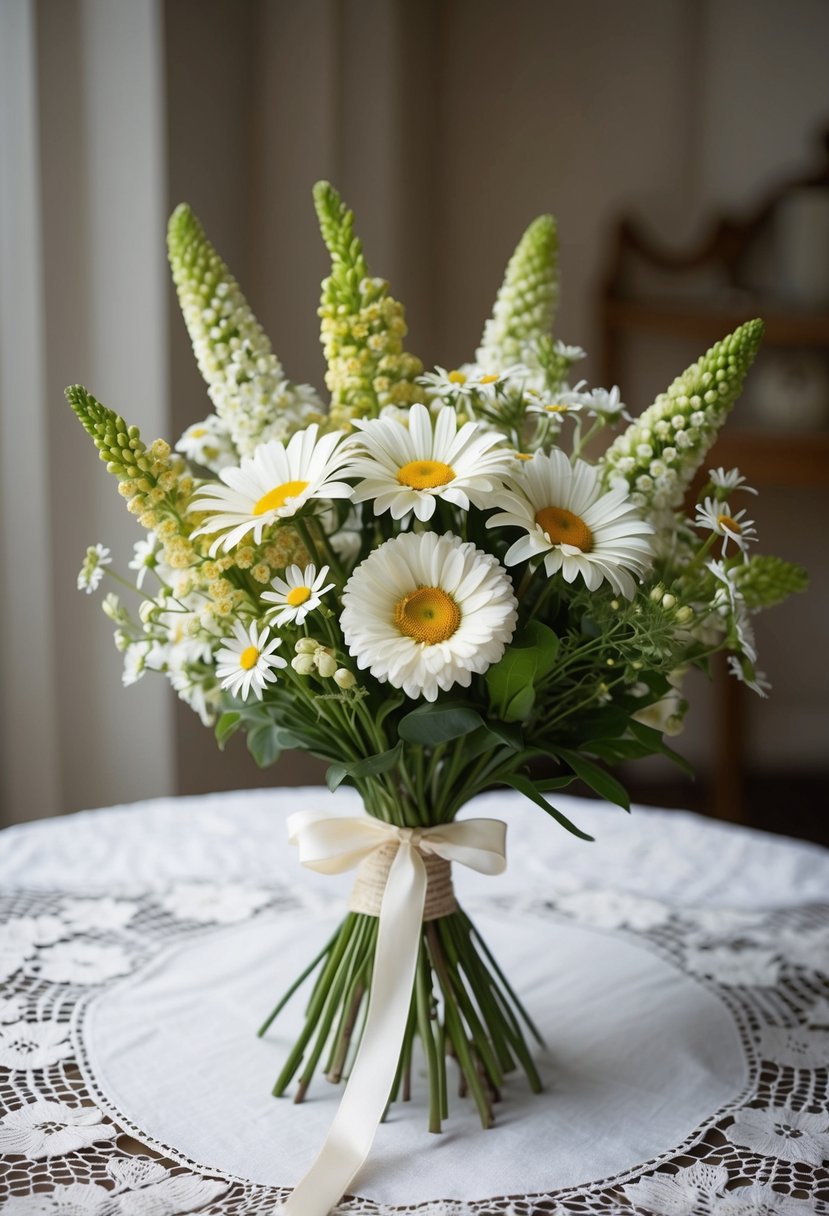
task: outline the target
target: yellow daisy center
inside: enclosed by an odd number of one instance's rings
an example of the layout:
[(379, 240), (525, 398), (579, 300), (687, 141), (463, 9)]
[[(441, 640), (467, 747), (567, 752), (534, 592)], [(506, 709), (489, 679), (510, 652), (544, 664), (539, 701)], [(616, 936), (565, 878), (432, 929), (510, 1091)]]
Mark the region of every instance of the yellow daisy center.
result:
[(448, 640), (456, 631), (460, 623), (461, 615), (459, 607), (451, 596), (438, 587), (422, 587), (408, 594), (397, 602), (394, 608), (394, 623), (402, 634), (426, 645), (431, 645)]
[(532, 460), (534, 454), (530, 453), (519, 452), (517, 451), (513, 453), (516, 458), (522, 461), (527, 461)]
[(461, 385), (465, 384), (467, 380), (467, 376), (463, 373), (457, 370), (449, 371), (448, 377), (447, 377), (450, 382), (456, 384)]
[(202, 427), (197, 427), (192, 429), (190, 433), (192, 438), (200, 438), (204, 436), (207, 432), (206, 428)]
[(490, 384), (496, 382), (500, 377), (496, 374), (488, 374), (480, 377), (479, 384)]
[(250, 670), (257, 665), (260, 653), (256, 646), (250, 645), (241, 654), (239, 660), (240, 667), (245, 670)]
[(455, 472), (451, 466), (441, 461), (419, 460), (407, 463), (398, 470), (397, 477), (400, 484), (417, 489), (433, 488), (448, 484), (455, 478)]
[(566, 509), (558, 507), (546, 507), (536, 512), (535, 521), (549, 537), (553, 544), (565, 543), (578, 548), (583, 552), (590, 552), (593, 547), (593, 535), (591, 530), (579, 516)]
[(560, 403), (555, 404), (551, 404), (544, 407), (547, 412), (565, 414), (570, 410), (568, 405)]
[(720, 513), (717, 517), (717, 521), (720, 527), (728, 530), (740, 535), (742, 534), (742, 528), (738, 522), (728, 515)]
[(288, 499), (299, 496), (309, 485), (308, 481), (292, 480), (281, 484), (273, 488), (260, 498), (254, 506), (252, 513), (257, 516), (283, 506)]
[(291, 606), (299, 606), (306, 602), (310, 597), (312, 593), (310, 588), (306, 586), (299, 586), (291, 589), (286, 596), (287, 603)]

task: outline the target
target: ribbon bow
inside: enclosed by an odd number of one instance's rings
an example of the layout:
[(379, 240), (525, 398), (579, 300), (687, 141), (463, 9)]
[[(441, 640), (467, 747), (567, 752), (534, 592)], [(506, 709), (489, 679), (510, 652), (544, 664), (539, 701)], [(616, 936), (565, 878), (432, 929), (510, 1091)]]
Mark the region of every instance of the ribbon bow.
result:
[(339, 1201), (367, 1157), (389, 1098), (406, 1027), (416, 969), (428, 877), (422, 854), (433, 854), (491, 876), (503, 872), (506, 866), (505, 845), (506, 825), (500, 820), (475, 819), (429, 827), (407, 828), (389, 824), (365, 814), (346, 818), (315, 811), (301, 811), (291, 815), (287, 824), (290, 843), (298, 846), (300, 863), (318, 872), (333, 875), (353, 868), (376, 850), (394, 841), (399, 845), (388, 875), (379, 915), (378, 932), (367, 1016), (361, 1043), (339, 1107), (317, 1158), (283, 1205), (285, 1216), (324, 1216)]

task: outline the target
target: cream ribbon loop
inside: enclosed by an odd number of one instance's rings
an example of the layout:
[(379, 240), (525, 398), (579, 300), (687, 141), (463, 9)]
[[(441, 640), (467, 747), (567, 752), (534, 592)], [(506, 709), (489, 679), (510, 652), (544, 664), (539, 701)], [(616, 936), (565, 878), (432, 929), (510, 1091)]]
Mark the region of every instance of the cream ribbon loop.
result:
[(474, 819), (428, 827), (398, 827), (365, 814), (345, 818), (315, 811), (300, 811), (290, 816), (287, 823), (290, 842), (298, 847), (300, 863), (318, 872), (333, 875), (353, 868), (372, 853), (392, 841), (398, 846), (389, 874), (380, 910), (374, 965), (366, 1021), (360, 1046), (339, 1107), (318, 1156), (281, 1208), (287, 1216), (325, 1216), (339, 1201), (367, 1157), (390, 1096), (406, 1026), (417, 965), (428, 875), (421, 854), (433, 854), (491, 876), (503, 872), (506, 866), (505, 843), (506, 825), (498, 820)]

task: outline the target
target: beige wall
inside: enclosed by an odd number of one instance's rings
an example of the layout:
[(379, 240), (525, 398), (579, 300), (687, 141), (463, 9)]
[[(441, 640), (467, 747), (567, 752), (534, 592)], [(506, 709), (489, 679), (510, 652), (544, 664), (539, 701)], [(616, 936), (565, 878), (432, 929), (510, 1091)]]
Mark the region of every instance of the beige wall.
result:
[[(59, 400), (63, 382), (83, 378), (145, 426), (175, 433), (209, 409), (169, 287), (164, 285), (163, 217), (177, 201), (189, 200), (235, 270), (292, 378), (322, 382), (315, 307), (326, 264), (309, 196), (314, 180), (330, 176), (355, 208), (371, 265), (409, 305), (412, 346), (428, 361), (454, 363), (472, 354), (507, 258), (525, 224), (538, 212), (552, 210), (560, 221), (564, 288), (558, 332), (598, 352), (596, 298), (613, 218), (632, 209), (674, 240), (694, 233), (717, 206), (746, 206), (770, 183), (810, 162), (818, 128), (829, 121), (829, 6), (822, 0), (296, 0), (30, 0), (35, 22), (48, 350), (47, 395), (55, 410), (49, 483), (53, 519), (51, 589), (56, 625), (61, 810), (178, 788), (188, 790), (303, 779), (316, 770), (305, 764), (258, 775), (237, 743), (222, 757), (193, 714), (176, 707), (176, 778), (164, 758), (172, 695), (148, 680), (124, 693), (104, 621), (73, 585), (83, 544), (120, 537), (116, 497)], [(761, 623), (763, 659), (776, 686), (775, 698), (752, 715), (753, 763), (823, 765), (827, 726), (825, 651), (826, 554), (819, 521), (828, 504), (786, 493), (768, 496), (757, 516), (769, 546), (812, 567), (817, 593)], [(644, 405), (663, 373), (646, 350), (622, 388), (631, 406)], [(702, 699), (688, 744), (704, 760), (709, 703)]]

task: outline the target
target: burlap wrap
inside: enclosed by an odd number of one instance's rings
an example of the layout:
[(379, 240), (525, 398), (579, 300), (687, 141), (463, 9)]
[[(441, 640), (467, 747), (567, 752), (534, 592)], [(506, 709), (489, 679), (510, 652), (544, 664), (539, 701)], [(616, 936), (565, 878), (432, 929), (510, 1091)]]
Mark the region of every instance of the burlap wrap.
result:
[[(378, 917), (389, 872), (398, 847), (395, 842), (390, 842), (374, 851), (360, 863), (348, 906), (351, 911)], [(458, 908), (453, 889), (450, 862), (433, 854), (422, 853), (422, 857), (427, 873), (427, 887), (423, 917), (424, 923), (454, 913)]]

